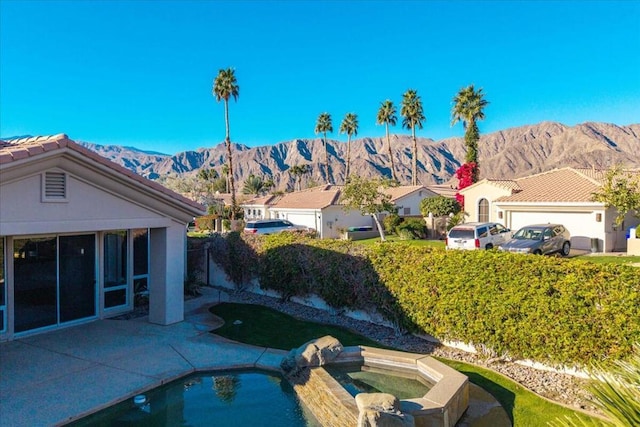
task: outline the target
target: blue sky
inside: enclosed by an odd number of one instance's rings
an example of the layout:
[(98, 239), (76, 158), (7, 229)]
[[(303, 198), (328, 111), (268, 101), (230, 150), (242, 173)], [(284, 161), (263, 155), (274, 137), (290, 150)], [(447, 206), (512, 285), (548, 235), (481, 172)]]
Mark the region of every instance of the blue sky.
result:
[[(313, 138), (316, 118), (322, 111), (331, 113), (335, 132), (328, 137), (345, 141), (347, 136), (338, 134), (339, 123), (348, 111), (359, 115), (359, 136), (384, 136), (384, 127), (374, 125), (379, 102), (390, 98), (398, 108), (404, 90), (416, 89), (423, 100), (426, 122), (417, 135), (437, 139), (463, 135), (462, 125), (450, 127), (451, 100), (459, 89), (470, 84), (483, 88), (489, 103), (479, 130), (483, 133), (544, 121), (558, 121), (570, 125), (594, 120), (623, 125), (640, 122), (640, 1), (346, 1), (31, 1), (1, 0), (0, 9), (0, 136), (66, 133), (73, 139), (104, 144), (117, 144), (170, 153), (216, 145), (224, 140), (224, 107), (211, 96), (212, 81), (220, 68), (234, 67), (240, 88), (239, 101), (230, 103), (231, 141), (253, 146), (268, 145), (297, 138)], [(409, 134), (399, 124), (391, 132)]]

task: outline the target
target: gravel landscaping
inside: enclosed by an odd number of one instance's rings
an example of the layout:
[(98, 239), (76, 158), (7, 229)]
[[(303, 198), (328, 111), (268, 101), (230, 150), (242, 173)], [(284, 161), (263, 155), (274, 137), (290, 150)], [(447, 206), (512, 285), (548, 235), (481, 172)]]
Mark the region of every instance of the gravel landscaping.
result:
[(470, 363), (491, 369), (510, 378), (518, 383), (544, 397), (561, 404), (595, 413), (600, 413), (590, 400), (590, 394), (584, 390), (587, 381), (567, 374), (545, 371), (505, 361), (487, 360), (475, 354), (433, 343), (416, 336), (409, 334), (398, 335), (391, 328), (352, 318), (342, 315), (333, 314), (326, 311), (291, 302), (284, 302), (279, 299), (247, 292), (222, 289), (228, 297), (221, 300), (225, 301), (266, 306), (300, 319), (341, 326), (368, 337), (385, 345), (394, 347), (406, 351), (433, 355)]

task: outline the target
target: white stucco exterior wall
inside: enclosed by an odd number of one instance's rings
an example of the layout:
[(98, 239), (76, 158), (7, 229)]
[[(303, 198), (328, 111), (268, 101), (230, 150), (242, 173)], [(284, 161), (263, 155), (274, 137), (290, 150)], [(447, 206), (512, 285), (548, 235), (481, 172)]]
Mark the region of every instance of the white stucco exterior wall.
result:
[(150, 293), (149, 308), (149, 322), (166, 325), (182, 321), (184, 317), (184, 293), (185, 265), (186, 235), (183, 224), (175, 223), (169, 228), (155, 228), (150, 230), (150, 254), (149, 289)]
[(481, 199), (487, 199), (489, 202), (489, 221), (493, 222), (497, 222), (502, 224), (509, 228), (511, 227), (505, 223), (504, 214), (502, 219), (498, 218), (498, 214), (499, 208), (495, 205), (493, 201), (501, 197), (511, 195), (511, 191), (507, 189), (488, 183), (478, 183), (478, 184), (461, 190), (461, 192), (464, 196), (464, 212), (468, 214), (465, 218), (465, 222), (478, 222), (478, 204)]

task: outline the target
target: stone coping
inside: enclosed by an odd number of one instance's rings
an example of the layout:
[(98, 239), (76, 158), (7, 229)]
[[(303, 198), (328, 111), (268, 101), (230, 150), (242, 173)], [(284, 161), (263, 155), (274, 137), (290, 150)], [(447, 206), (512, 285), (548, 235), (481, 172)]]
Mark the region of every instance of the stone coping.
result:
[[(431, 357), (424, 355), (364, 346), (351, 346), (344, 349), (330, 365), (353, 363), (362, 363), (366, 366), (375, 367), (406, 374), (408, 372), (421, 376), (427, 381), (435, 385), (423, 396), (400, 401), (402, 411), (410, 414), (414, 417), (416, 426), (434, 426), (453, 427), (462, 416), (468, 406), (469, 398), (469, 382), (466, 376)], [(323, 367), (313, 368), (317, 378), (321, 379), (325, 386), (348, 410), (353, 411), (353, 403), (355, 399), (340, 386), (336, 387), (337, 381), (327, 374)]]

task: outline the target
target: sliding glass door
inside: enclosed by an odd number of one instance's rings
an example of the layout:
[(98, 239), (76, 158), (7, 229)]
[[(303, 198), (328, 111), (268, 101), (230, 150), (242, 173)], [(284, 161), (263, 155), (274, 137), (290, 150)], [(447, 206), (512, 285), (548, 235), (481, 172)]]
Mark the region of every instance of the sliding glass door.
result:
[(60, 323), (96, 316), (96, 306), (95, 239), (93, 235), (78, 235), (76, 236), (59, 236), (59, 279)]
[(14, 332), (19, 333), (96, 316), (96, 276), (95, 235), (83, 235), (19, 239), (14, 239), (14, 301), (15, 305)]
[(46, 237), (44, 238), (14, 239), (14, 303), (15, 307), (14, 330), (17, 333), (57, 324), (57, 237)]

